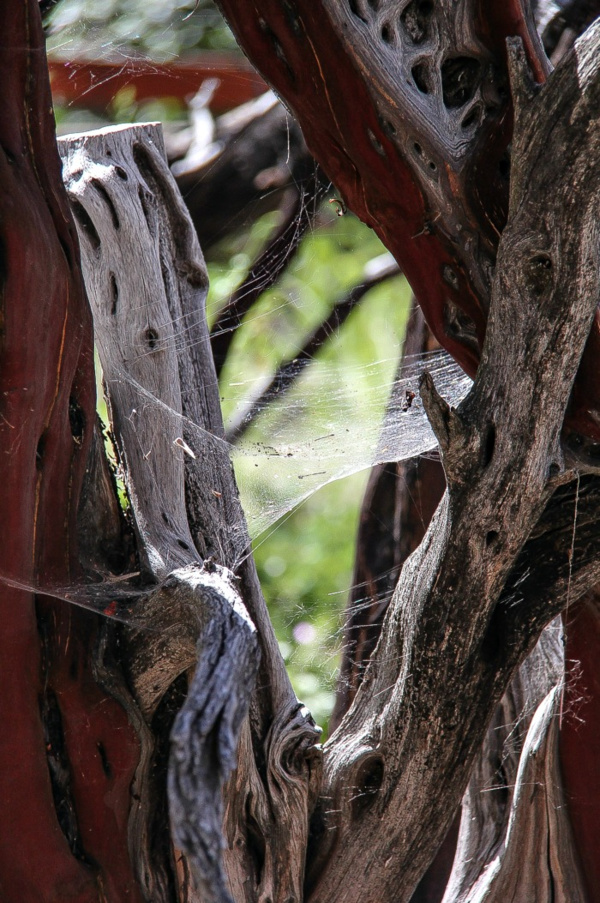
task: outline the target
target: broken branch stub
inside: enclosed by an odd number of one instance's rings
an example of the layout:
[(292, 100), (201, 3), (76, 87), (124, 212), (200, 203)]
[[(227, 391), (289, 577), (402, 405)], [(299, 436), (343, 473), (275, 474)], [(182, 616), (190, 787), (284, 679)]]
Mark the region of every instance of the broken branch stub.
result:
[[(160, 128), (150, 125), (110, 129), (62, 140), (64, 172), (80, 233), (86, 281), (91, 302), (118, 453), (138, 540), (142, 589), (137, 585), (136, 628), (126, 632), (127, 669), (138, 707), (148, 724), (153, 719), (176, 678), (195, 668), (186, 701), (173, 726), (169, 779), (170, 806), (174, 837), (188, 855), (204, 900), (254, 900), (262, 887), (273, 886), (273, 899), (300, 898), (309, 818), (319, 774), (318, 729), (293, 694), (261, 594), (223, 430), (216, 377), (205, 318), (206, 270), (193, 228), (165, 160)], [(146, 753), (136, 779), (139, 787), (150, 780), (152, 753)], [(143, 875), (152, 875), (151, 850), (139, 850), (138, 866)], [(163, 887), (145, 886), (147, 899), (162, 900)], [(264, 862), (256, 863), (256, 834), (266, 850)], [(223, 811), (229, 843), (223, 872)], [(239, 757), (233, 778), (223, 787), (235, 765), (240, 735), (245, 755)], [(290, 843), (298, 846), (299, 855), (289, 860)], [(291, 793), (278, 792), (287, 781)]]

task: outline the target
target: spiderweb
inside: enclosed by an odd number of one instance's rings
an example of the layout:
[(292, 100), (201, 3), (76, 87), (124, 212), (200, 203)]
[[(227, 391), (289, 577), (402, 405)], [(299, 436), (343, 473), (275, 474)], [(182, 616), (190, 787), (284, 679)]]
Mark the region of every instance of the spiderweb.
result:
[[(405, 361), (405, 373), (391, 385), (377, 381), (371, 389), (369, 399), (361, 397), (361, 380), (367, 380), (378, 365), (367, 365), (353, 372), (353, 383), (324, 398), (320, 388), (313, 392), (310, 377), (299, 387), (294, 400), (287, 399), (280, 405), (272, 405), (264, 412), (263, 439), (243, 439), (230, 449), (251, 536), (257, 536), (324, 485), (380, 463), (402, 461), (434, 450), (438, 446), (418, 395), (418, 379), (425, 369), (432, 373), (439, 391), (454, 406), (467, 394), (471, 382), (446, 353), (436, 352)], [(364, 412), (359, 419), (353, 415), (358, 409)]]
[[(294, 393), (279, 404), (267, 403), (253, 431), (233, 445), (208, 433), (198, 425), (167, 409), (165, 405), (123, 371), (118, 378), (127, 381), (137, 392), (145, 417), (153, 417), (152, 409), (172, 414), (172, 441), (194, 462), (208, 442), (227, 448), (233, 462), (250, 535), (254, 539), (325, 485), (381, 463), (401, 461), (436, 450), (437, 444), (419, 397), (418, 379), (425, 370), (432, 374), (438, 389), (451, 405), (457, 405), (467, 393), (472, 382), (446, 353), (439, 351), (404, 360), (402, 374), (391, 382), (372, 378), (381, 371), (381, 361), (355, 368), (348, 384), (335, 386), (338, 370), (332, 365), (317, 363), (312, 365), (295, 387)], [(332, 391), (325, 395), (322, 387), (333, 383)], [(185, 430), (185, 443), (179, 438)]]

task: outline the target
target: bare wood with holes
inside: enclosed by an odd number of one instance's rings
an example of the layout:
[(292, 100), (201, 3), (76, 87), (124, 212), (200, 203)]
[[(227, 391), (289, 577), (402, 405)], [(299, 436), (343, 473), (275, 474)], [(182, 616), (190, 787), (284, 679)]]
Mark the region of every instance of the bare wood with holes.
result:
[[(226, 794), (226, 865), (235, 899), (301, 900), (309, 814), (316, 801), (308, 859), (308, 889), (312, 899), (406, 899), (435, 852), (462, 795), (487, 724), (515, 666), (532, 647), (544, 624), (562, 608), (567, 592), (575, 600), (600, 574), (596, 559), (599, 486), (594, 476), (578, 483), (579, 507), (576, 566), (569, 567), (574, 489), (562, 459), (558, 430), (598, 298), (593, 192), (569, 207), (566, 223), (559, 186), (553, 205), (536, 203), (538, 147), (565, 140), (557, 127), (548, 135), (548, 109), (562, 122), (561, 110), (575, 108), (575, 120), (586, 121), (596, 101), (600, 76), (592, 61), (598, 29), (582, 43), (580, 53), (538, 95), (531, 86), (524, 58), (513, 48), (514, 93), (518, 104), (515, 192), (512, 215), (501, 246), (483, 363), (471, 394), (458, 411), (447, 409), (426, 377), (422, 391), (442, 449), (449, 490), (422, 545), (404, 567), (380, 644), (352, 709), (325, 748), (325, 774), (320, 786), (309, 724), (291, 701), (276, 709), (272, 700), (256, 707), (270, 727), (263, 740), (267, 762), (266, 779), (257, 762), (250, 720), (241, 726), (238, 767)], [(174, 829), (195, 861), (206, 897), (224, 898), (217, 840), (207, 847), (202, 838), (219, 834), (212, 810), (208, 835), (197, 827), (204, 824), (196, 808), (187, 808), (179, 782), (185, 774), (184, 786), (207, 787), (201, 756), (191, 763), (184, 749), (193, 748), (195, 709), (201, 688), (196, 686), (176, 725), (171, 778), (172, 804), (182, 806), (181, 828)], [(565, 192), (573, 179), (594, 179), (587, 167), (600, 139), (592, 128), (575, 151), (562, 181)], [(114, 234), (116, 227), (110, 205), (95, 211), (89, 201), (88, 213), (99, 236)], [(527, 353), (530, 376), (514, 392), (502, 392)], [(153, 137), (146, 146), (156, 187), (163, 178)], [(247, 832), (249, 827), (265, 847), (259, 873)], [(161, 595), (171, 587), (168, 580), (147, 605), (147, 613), (164, 611)], [(565, 279), (571, 281), (573, 261), (577, 262), (579, 293), (564, 292)], [(264, 674), (281, 674), (280, 659), (263, 657)], [(561, 862), (572, 862), (567, 831), (557, 854)], [(191, 578), (180, 570), (173, 573), (175, 592)], [(223, 620), (213, 612), (202, 628), (205, 635)], [(259, 642), (269, 652), (272, 635), (260, 625)], [(574, 880), (569, 865), (553, 875), (555, 880)], [(380, 865), (376, 871), (366, 872), (365, 850)], [(149, 489), (131, 495), (153, 504)], [(165, 662), (165, 648), (155, 648), (155, 662)], [(192, 641), (178, 663), (190, 664)], [(143, 453), (138, 465), (143, 475), (149, 466)], [(549, 237), (560, 227), (561, 245)], [(202, 661), (210, 646), (202, 652), (197, 673), (204, 674)], [(102, 317), (110, 316), (111, 304), (104, 302)], [(504, 342), (508, 322), (514, 340)], [(171, 550), (161, 552), (161, 561), (170, 560)], [(195, 565), (200, 587), (207, 583)], [(285, 683), (280, 683), (279, 698), (285, 698)], [(257, 616), (256, 599), (247, 600)], [(177, 269), (187, 279), (190, 267)], [(555, 536), (549, 549), (548, 530)]]
[[(325, 773), (320, 784), (314, 733), (288, 689), (269, 628), (251, 591), (243, 597), (259, 629), (263, 673), (271, 683), (267, 696), (256, 693), (251, 704), (259, 719), (238, 723), (240, 741), (238, 767), (225, 794), (226, 867), (234, 900), (302, 900), (304, 859), (308, 855), (308, 898), (351, 901), (372, 893), (379, 899), (406, 900), (435, 852), (462, 795), (488, 723), (514, 669), (532, 646), (545, 623), (600, 576), (596, 558), (599, 488), (595, 476), (578, 482), (577, 554), (569, 566), (574, 488), (564, 467), (558, 432), (598, 298), (593, 192), (569, 207), (566, 222), (560, 185), (596, 178), (588, 166), (600, 139), (592, 128), (574, 151), (552, 203), (539, 203), (538, 147), (565, 140), (556, 125), (549, 135), (549, 109), (560, 124), (567, 108), (586, 123), (597, 99), (600, 76), (592, 61), (598, 29), (582, 43), (580, 52), (539, 94), (533, 89), (523, 56), (513, 47), (513, 88), (518, 110), (513, 211), (501, 244), (483, 363), (471, 394), (457, 412), (445, 407), (427, 377), (421, 389), (441, 445), (449, 490), (421, 546), (405, 566), (375, 656), (353, 706), (325, 749)], [(170, 642), (171, 665), (158, 695), (191, 660), (195, 636), (205, 638), (191, 694), (176, 723), (170, 783), (176, 835), (193, 861), (206, 899), (224, 899), (226, 893), (220, 868), (218, 803), (198, 749), (190, 760), (208, 686), (220, 698), (210, 652), (213, 631), (225, 621), (210, 596), (200, 563), (192, 550), (186, 569), (177, 568), (146, 602), (148, 623), (164, 624), (164, 593), (175, 593), (190, 612), (201, 602), (207, 615), (196, 624), (184, 613), (176, 621), (183, 640)], [(135, 157), (126, 146), (143, 140), (130, 129), (114, 139), (127, 159), (134, 190), (125, 205), (141, 203), (138, 181), (172, 213), (162, 221), (174, 230), (173, 202), (155, 135)], [(100, 242), (81, 231), (85, 254), (98, 253), (104, 240), (114, 253), (116, 224), (125, 215), (112, 196), (94, 208), (93, 160), (103, 155), (97, 147), (71, 191), (85, 207)], [(163, 644), (133, 636), (130, 643), (145, 664), (131, 672), (142, 711), (155, 712), (154, 679), (146, 690), (144, 677), (170, 661)], [(141, 542), (145, 534), (144, 506), (155, 504), (146, 447), (128, 477)], [(160, 469), (171, 468), (178, 487), (183, 476), (171, 435), (186, 407), (170, 394), (166, 406), (175, 423), (165, 422)], [(576, 881), (568, 831), (562, 831), (557, 856), (564, 867), (553, 873), (553, 881)], [(171, 278), (201, 287), (192, 240)], [(156, 561), (180, 563), (164, 535), (148, 543), (161, 557), (146, 554), (147, 569)], [(99, 282), (99, 323), (112, 317), (111, 278)], [(512, 392), (502, 391), (527, 355), (529, 376)], [(237, 712), (244, 707), (234, 663), (226, 651)], [(208, 815), (186, 801), (190, 788), (211, 801)], [(237, 659), (252, 640), (242, 618), (240, 640), (231, 643)], [(186, 518), (180, 490), (171, 522), (184, 525)], [(563, 291), (577, 262), (578, 293)], [(110, 193), (115, 174), (110, 160), (102, 185)], [(256, 756), (256, 739), (260, 740), (267, 769)], [(308, 851), (308, 818), (316, 802)], [(368, 872), (364, 851), (379, 868)], [(256, 859), (257, 833), (265, 853)], [(508, 327), (514, 339), (509, 346), (503, 339)], [(139, 392), (128, 376), (126, 392)], [(204, 426), (207, 415), (195, 413), (196, 422)], [(217, 596), (226, 601), (229, 597), (222, 585)], [(116, 361), (116, 376), (128, 361)], [(109, 385), (115, 377), (105, 362)], [(159, 364), (157, 346), (148, 349)], [(560, 245), (551, 237), (561, 228)]]
[[(247, 550), (249, 542), (223, 434), (215, 372), (205, 318), (206, 271), (191, 222), (166, 164), (160, 129), (155, 126), (135, 126), (72, 137), (61, 142), (65, 179), (80, 234), (84, 266), (115, 435), (136, 530), (142, 571), (135, 619), (140, 628), (127, 634), (127, 670), (135, 698), (128, 703), (144, 716), (140, 742), (147, 745), (136, 780), (147, 800), (154, 755), (147, 732), (174, 680), (196, 667), (186, 700), (173, 727), (169, 783), (171, 816), (176, 843), (189, 856), (204, 900), (227, 900), (221, 849), (223, 811), (232, 849), (225, 858), (234, 897), (241, 900), (252, 886), (247, 877), (255, 873), (248, 818), (274, 841), (269, 864), (261, 869), (261, 881), (300, 899), (310, 806), (318, 773), (317, 729), (291, 689)], [(147, 900), (168, 900), (168, 885), (152, 863), (150, 809), (134, 813), (133, 831), (148, 844), (137, 843), (136, 860)], [(252, 756), (241, 758), (221, 800), (223, 784), (234, 766), (239, 737), (244, 748), (259, 747), (267, 771), (260, 773)], [(282, 784), (294, 792), (280, 799)], [(257, 668), (260, 688), (253, 691)]]
[[(160, 131), (154, 126), (117, 129), (68, 139), (61, 145), (108, 392), (120, 467), (128, 495), (131, 530), (115, 503), (114, 485), (93, 420), (92, 328), (79, 271), (79, 251), (61, 183), (51, 120), (40, 21), (32, 0), (2, 10), (5, 40), (0, 57), (8, 88), (0, 105), (0, 166), (7, 188), (2, 200), (3, 290), (0, 326), (1, 446), (7, 461), (2, 489), (10, 534), (1, 549), (5, 571), (17, 565), (19, 580), (3, 580), (2, 710), (11, 730), (0, 750), (4, 830), (0, 842), (0, 886), (8, 900), (256, 901), (262, 903), (408, 901), (462, 801), (466, 814), (445, 901), (586, 900), (585, 876), (578, 861), (559, 774), (557, 729), (565, 711), (560, 641), (545, 625), (600, 580), (600, 477), (568, 469), (560, 433), (599, 299), (600, 22), (588, 32), (543, 87), (537, 50), (525, 16), (515, 16), (523, 40), (509, 45), (515, 120), (509, 215), (491, 272), (496, 216), (470, 189), (467, 161), (479, 159), (478, 135), (495, 133), (501, 148), (508, 97), (491, 97), (495, 39), (475, 16), (475, 6), (422, 0), (243, 4), (256, 36), (274, 49), (273, 72), (299, 97), (291, 35), (304, 43), (302, 77), (313, 81), (313, 139), (328, 116), (331, 124), (321, 137), (344, 188), (367, 218), (381, 213), (382, 233), (393, 239), (393, 218), (378, 184), (393, 148), (417, 167), (403, 172), (409, 222), (415, 211), (436, 264), (437, 300), (453, 313), (447, 294), (461, 289), (487, 322), (486, 336), (457, 315), (443, 320), (445, 335), (482, 358), (473, 390), (456, 411), (443, 402), (427, 374), (420, 389), (439, 440), (448, 488), (422, 543), (402, 569), (377, 648), (351, 707), (322, 751), (314, 724), (290, 687), (260, 592), (223, 434), (214, 367), (204, 315), (207, 274), (187, 213), (166, 166)], [(388, 97), (387, 49), (409, 38), (397, 72), (408, 82), (397, 110)], [(105, 602), (105, 622), (57, 602), (34, 597), (36, 589)], [(333, 95), (349, 99), (348, 87), (367, 124), (352, 148)], [(501, 803), (476, 794), (500, 767), (514, 788)], [(346, 76), (369, 66), (377, 72), (370, 91)], [(78, 583), (76, 540), (89, 577), (101, 582)], [(360, 33), (380, 43), (367, 55)], [(127, 613), (129, 624), (115, 628), (110, 617)], [(517, 733), (524, 746), (520, 757), (509, 745)], [(473, 231), (486, 209), (492, 226)], [(420, 250), (410, 264), (424, 273)]]

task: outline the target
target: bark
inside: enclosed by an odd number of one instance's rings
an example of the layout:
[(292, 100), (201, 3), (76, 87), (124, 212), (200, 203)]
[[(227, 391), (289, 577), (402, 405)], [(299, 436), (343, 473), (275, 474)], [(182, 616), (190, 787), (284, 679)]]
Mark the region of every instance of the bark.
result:
[(2, 742), (0, 746), (0, 797), (2, 801), (2, 830), (0, 834), (0, 888), (5, 901), (84, 901), (138, 899), (125, 834), (128, 790), (138, 753), (137, 742), (122, 708), (104, 692), (93, 667), (99, 635), (98, 619), (63, 602), (40, 594), (68, 584), (78, 577), (77, 519), (79, 498), (94, 430), (95, 402), (91, 319), (81, 276), (76, 233), (62, 184), (56, 143), (40, 14), (34, 0), (21, 0), (1, 6), (0, 23), (3, 37), (0, 58), (3, 88), (0, 112), (2, 295), (0, 318), (0, 436), (2, 467), (0, 493), (3, 527), (0, 566), (3, 615), (0, 643)]
[[(530, 657), (505, 698), (498, 714), (508, 716), (509, 722), (497, 722), (488, 736), (495, 753), (488, 747), (482, 760), (485, 771), (475, 770), (469, 793), (465, 799), (455, 866), (443, 901), (524, 900), (583, 901), (587, 899), (562, 789), (558, 750), (559, 716), (562, 689), (561, 676), (562, 655), (557, 646), (561, 639), (556, 630), (554, 639), (546, 632), (534, 656)], [(551, 677), (557, 681), (532, 714), (532, 699), (537, 705), (544, 680)], [(547, 655), (554, 668), (549, 669), (543, 659)], [(536, 674), (533, 668), (536, 664), (543, 668)], [(516, 701), (525, 708), (513, 708)]]
[(567, 608), (564, 614), (565, 646), (565, 659), (569, 668), (565, 678), (565, 685), (561, 702), (560, 763), (566, 798), (566, 806), (571, 818), (577, 849), (587, 881), (589, 900), (596, 902), (600, 887), (600, 867), (596, 853), (597, 827), (600, 823), (600, 791), (597, 761), (597, 752), (600, 739), (600, 692), (598, 668), (598, 650), (600, 642), (600, 630), (598, 586), (578, 604)]
[[(457, 412), (444, 406), (429, 379), (424, 379), (423, 396), (441, 445), (449, 492), (422, 544), (403, 571), (381, 640), (353, 708), (325, 748), (325, 777), (321, 800), (321, 843), (312, 870), (312, 900), (336, 898), (344, 887), (345, 901), (366, 892), (364, 850), (370, 843), (370, 856), (385, 866), (368, 874), (368, 892), (384, 900), (394, 887), (395, 899), (408, 899), (415, 882), (440, 841), (457, 806), (478, 744), (511, 672), (530, 647), (538, 629), (561, 609), (579, 579), (569, 565), (567, 545), (563, 546), (562, 571), (550, 598), (535, 600), (543, 578), (529, 552), (522, 552), (532, 569), (513, 603), (508, 602), (520, 569), (519, 555), (537, 520), (548, 524), (565, 503), (556, 498), (542, 515), (555, 475), (564, 472), (558, 434), (568, 392), (555, 394), (557, 372), (574, 375), (598, 297), (597, 268), (589, 195), (575, 215), (573, 191), (598, 149), (587, 125), (598, 100), (594, 58), (598, 28), (591, 30), (545, 90), (535, 91), (523, 57), (513, 49), (513, 90), (517, 105), (511, 217), (502, 239), (483, 360), (471, 394)], [(536, 171), (542, 149), (549, 152), (561, 148), (563, 172), (554, 181), (556, 194), (549, 200), (540, 188), (549, 174)], [(566, 131), (570, 128), (588, 137), (565, 160)], [(578, 314), (565, 308), (577, 274)], [(586, 305), (578, 340), (571, 330)], [(541, 283), (538, 264), (552, 273)], [(431, 814), (431, 795), (436, 794), (436, 815)]]

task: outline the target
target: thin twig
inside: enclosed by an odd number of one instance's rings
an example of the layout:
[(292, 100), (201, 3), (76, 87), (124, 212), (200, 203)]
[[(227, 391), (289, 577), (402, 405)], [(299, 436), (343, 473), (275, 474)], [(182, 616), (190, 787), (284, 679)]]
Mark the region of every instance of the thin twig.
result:
[(329, 183), (324, 180), (321, 172), (315, 164), (314, 174), (307, 183), (300, 187), (296, 202), (287, 213), (283, 222), (256, 261), (243, 283), (230, 298), (221, 312), (211, 331), (211, 341), (217, 374), (218, 375), (227, 356), (235, 331), (260, 295), (274, 284), (293, 257), (303, 237), (312, 224), (317, 213), (320, 202), (329, 188)]

